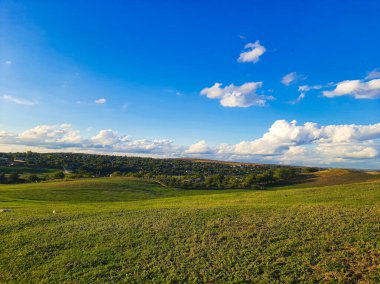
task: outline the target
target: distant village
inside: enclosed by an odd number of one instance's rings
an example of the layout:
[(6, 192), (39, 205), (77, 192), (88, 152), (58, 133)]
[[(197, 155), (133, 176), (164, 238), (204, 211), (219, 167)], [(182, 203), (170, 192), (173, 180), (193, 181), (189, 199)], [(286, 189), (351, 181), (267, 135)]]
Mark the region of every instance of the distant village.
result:
[(12, 159), (10, 159), (6, 157), (0, 157), (0, 165), (5, 166), (9, 166), (22, 165), (26, 164), (26, 161), (18, 158)]

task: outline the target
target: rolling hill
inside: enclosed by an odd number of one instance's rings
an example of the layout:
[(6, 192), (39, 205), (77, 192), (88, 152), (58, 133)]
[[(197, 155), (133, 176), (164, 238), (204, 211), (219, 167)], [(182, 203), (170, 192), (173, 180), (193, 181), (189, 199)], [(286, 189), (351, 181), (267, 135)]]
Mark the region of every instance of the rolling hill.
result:
[[(158, 184), (129, 178), (106, 178), (0, 186), (0, 208), (10, 208), (12, 212), (0, 212), (0, 283), (50, 283), (54, 282), (83, 283), (121, 282), (128, 283), (155, 282), (203, 282), (214, 283), (237, 282), (351, 282), (376, 283), (380, 281), (380, 182), (377, 176), (358, 172), (333, 170), (315, 174), (312, 180), (301, 185), (272, 188), (268, 190), (188, 190), (162, 187)], [(347, 184), (335, 184), (343, 179)]]

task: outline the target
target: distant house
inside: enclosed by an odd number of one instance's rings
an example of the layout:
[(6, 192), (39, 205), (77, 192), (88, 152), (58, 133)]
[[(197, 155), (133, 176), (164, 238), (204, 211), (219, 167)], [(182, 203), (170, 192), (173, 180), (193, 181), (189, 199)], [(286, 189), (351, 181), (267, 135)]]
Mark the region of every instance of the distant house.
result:
[(14, 159), (13, 162), (15, 164), (25, 164), (26, 162), (26, 161), (19, 159)]

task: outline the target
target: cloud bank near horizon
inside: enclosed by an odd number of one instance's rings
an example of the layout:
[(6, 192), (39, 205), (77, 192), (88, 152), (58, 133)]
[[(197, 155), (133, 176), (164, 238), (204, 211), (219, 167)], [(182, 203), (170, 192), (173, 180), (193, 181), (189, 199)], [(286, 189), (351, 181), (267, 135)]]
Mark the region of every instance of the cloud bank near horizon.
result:
[(167, 139), (134, 139), (126, 135), (122, 135), (111, 129), (103, 129), (91, 137), (83, 137), (80, 131), (75, 129), (71, 124), (47, 125), (39, 125), (19, 133), (0, 131), (0, 151), (23, 151), (30, 150), (40, 152), (78, 152), (104, 154), (129, 155), (159, 157), (195, 157), (216, 159), (232, 161), (248, 161), (253, 162), (324, 166), (352, 165), (352, 167), (371, 168), (378, 168), (380, 164), (380, 123), (369, 125), (331, 125), (321, 126), (312, 122), (307, 122), (299, 125), (296, 121), (276, 120), (262, 137), (248, 141), (242, 141), (236, 144), (221, 144), (213, 147), (207, 144), (206, 140), (201, 140), (189, 146), (175, 144), (173, 140)]

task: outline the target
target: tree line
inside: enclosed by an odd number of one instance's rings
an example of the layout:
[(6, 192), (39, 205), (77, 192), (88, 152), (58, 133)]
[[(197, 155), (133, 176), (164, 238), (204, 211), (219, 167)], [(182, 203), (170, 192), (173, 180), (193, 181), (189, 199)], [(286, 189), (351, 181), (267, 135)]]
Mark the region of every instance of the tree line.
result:
[[(154, 180), (166, 186), (173, 186), (187, 188), (250, 188), (259, 187), (281, 181), (286, 181), (294, 178), (305, 171), (317, 171), (317, 168), (306, 168), (259, 164), (232, 163), (212, 161), (195, 161), (188, 159), (160, 159), (122, 156), (100, 155), (73, 153), (42, 153), (27, 152), (23, 153), (0, 153), (0, 158), (3, 163), (0, 167), (0, 183), (12, 183), (37, 182), (46, 180), (67, 178), (71, 179), (116, 176), (129, 176)], [(22, 165), (14, 164), (14, 161), (22, 162)]]

